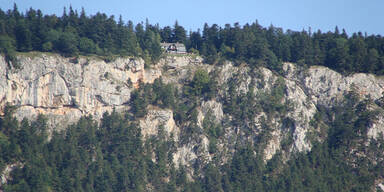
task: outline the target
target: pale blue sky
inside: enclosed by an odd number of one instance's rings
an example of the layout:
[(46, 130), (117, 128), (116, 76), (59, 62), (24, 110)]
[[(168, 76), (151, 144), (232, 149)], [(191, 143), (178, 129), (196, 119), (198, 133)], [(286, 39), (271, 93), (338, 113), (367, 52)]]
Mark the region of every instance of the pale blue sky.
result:
[(110, 0), (0, 0), (0, 8), (5, 10), (13, 7), (13, 3), (16, 2), (20, 11), (24, 11), (30, 7), (36, 9), (40, 9), (46, 14), (57, 14), (61, 16), (63, 12), (63, 7), (71, 5), (75, 9), (81, 10), (83, 6), (87, 14), (92, 15), (99, 11), (109, 15), (113, 14), (117, 19), (120, 14), (125, 21), (131, 20), (135, 23), (142, 21), (148, 18), (151, 24), (159, 23), (160, 26), (173, 25), (176, 20), (188, 30), (193, 29), (202, 28), (204, 23), (212, 24), (215, 23), (223, 26), (227, 23), (233, 24), (238, 21), (240, 24), (251, 23), (258, 20), (261, 25), (266, 26), (273, 25), (285, 29), (298, 30), (307, 29), (311, 27), (313, 31), (319, 29), (324, 32), (329, 30), (333, 31), (336, 25), (341, 29), (345, 28), (348, 34), (360, 31), (370, 34), (379, 34), (384, 35), (384, 0), (301, 0), (187, 0)]

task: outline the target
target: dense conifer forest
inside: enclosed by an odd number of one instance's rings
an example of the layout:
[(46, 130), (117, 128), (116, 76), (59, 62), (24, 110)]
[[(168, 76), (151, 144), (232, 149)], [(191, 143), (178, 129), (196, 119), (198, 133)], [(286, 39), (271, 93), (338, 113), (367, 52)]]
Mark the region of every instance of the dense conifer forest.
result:
[(79, 12), (71, 8), (64, 8), (62, 16), (50, 15), (44, 15), (40, 10), (30, 9), (24, 13), (19, 11), (15, 3), (13, 10), (0, 10), (0, 52), (5, 53), (8, 59), (12, 60), (15, 51), (24, 52), (33, 51), (56, 52), (68, 56), (94, 54), (108, 56), (114, 55), (129, 56), (139, 56), (145, 59), (148, 63), (157, 61), (162, 54), (160, 42), (177, 42), (184, 43), (190, 53), (197, 53), (204, 57), (206, 62), (214, 64), (226, 59), (240, 63), (245, 62), (252, 66), (265, 66), (271, 69), (279, 71), (281, 67), (280, 62), (293, 62), (303, 66), (320, 65), (326, 66), (340, 72), (346, 73), (363, 72), (367, 73), (384, 74), (384, 38), (380, 35), (367, 35), (360, 32), (349, 35), (344, 31), (337, 28), (332, 32), (310, 31), (298, 31), (284, 30), (275, 26), (263, 27), (256, 22), (242, 26), (237, 23), (223, 26), (205, 24), (201, 30), (187, 32), (184, 27), (175, 22), (175, 26), (166, 26), (161, 28), (158, 24), (153, 25), (148, 22), (135, 24), (131, 21), (125, 22), (121, 17), (117, 18), (101, 13), (89, 16), (83, 9)]

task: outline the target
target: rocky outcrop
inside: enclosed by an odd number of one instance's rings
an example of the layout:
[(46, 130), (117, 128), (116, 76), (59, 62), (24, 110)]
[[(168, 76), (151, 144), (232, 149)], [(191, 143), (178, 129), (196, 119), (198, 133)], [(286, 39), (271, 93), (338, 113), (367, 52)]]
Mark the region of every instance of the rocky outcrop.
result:
[(173, 139), (177, 142), (179, 140), (180, 130), (176, 125), (173, 117), (173, 113), (171, 110), (167, 109), (162, 109), (154, 108), (148, 110), (147, 114), (144, 118), (139, 121), (139, 123), (141, 130), (141, 134), (144, 140), (148, 139), (152, 136), (156, 136), (158, 135), (160, 130), (164, 132), (167, 139)]
[(40, 113), (48, 116), (49, 124), (64, 127), (68, 124), (74, 122), (83, 115), (93, 115), (97, 119), (101, 117), (104, 112), (115, 109), (128, 108), (126, 104), (130, 99), (131, 91), (141, 83), (150, 83), (161, 75), (161, 71), (156, 69), (144, 69), (144, 60), (131, 58), (120, 58), (108, 63), (95, 57), (66, 58), (56, 55), (42, 53), (37, 56), (30, 57), (26, 56), (18, 56), (17, 61), (20, 67), (19, 69), (9, 68), (3, 57), (0, 58), (0, 114), (2, 112), (6, 103), (17, 106), (16, 117), (20, 118), (29, 117), (35, 117)]
[[(22, 163), (18, 162), (17, 163), (9, 164), (5, 166), (5, 167), (2, 171), (0, 175), (0, 187), (3, 187), (1, 186), (5, 184), (10, 180), (12, 180), (11, 173), (14, 169), (20, 168), (20, 169), (24, 167), (24, 165)], [(0, 190), (1, 192), (1, 188)]]
[(294, 120), (293, 140), (294, 140), (293, 148), (291, 149), (298, 151), (307, 151), (311, 149), (311, 144), (306, 138), (307, 133), (309, 126), (310, 128), (309, 122), (313, 117), (317, 110), (315, 104), (312, 102), (310, 100), (300, 86), (293, 81), (286, 79), (286, 86), (287, 86), (285, 99), (293, 105), (292, 110), (287, 115), (288, 119)]
[(304, 83), (303, 83), (308, 92), (311, 94), (311, 99), (314, 103), (327, 106), (331, 106), (335, 104), (335, 102), (340, 101), (348, 91), (355, 90), (361, 97), (365, 98), (369, 97), (373, 99), (378, 99), (383, 96), (384, 86), (384, 79), (381, 77), (377, 77), (371, 74), (366, 74), (360, 73), (354, 74), (350, 76), (344, 76), (325, 67), (317, 66), (312, 67), (306, 71), (306, 77), (303, 79)]
[(209, 100), (211, 101), (203, 101), (201, 105), (201, 109), (198, 110), (197, 125), (201, 128), (203, 128), (203, 122), (204, 118), (208, 115), (210, 115), (214, 117), (214, 119), (212, 119), (215, 123), (219, 123), (223, 120), (224, 114), (222, 108), (222, 104), (214, 100)]
[[(383, 99), (384, 87), (384, 78), (370, 74), (359, 73), (348, 76), (344, 76), (325, 67), (316, 66), (306, 70), (306, 76), (303, 80), (303, 86), (310, 98), (309, 98), (312, 103), (317, 106), (321, 105), (329, 108), (336, 105), (339, 102), (343, 100), (348, 92), (353, 92), (361, 99), (369, 99), (372, 101), (377, 101)], [(375, 139), (384, 135), (384, 113), (379, 112), (373, 123), (368, 126), (367, 137)], [(370, 109), (373, 110), (383, 110), (376, 106), (376, 109)]]
[(368, 138), (373, 139), (379, 138), (380, 136), (384, 136), (384, 115), (380, 114), (377, 118), (368, 128), (367, 134)]
[[(307, 135), (314, 129), (310, 123), (316, 113), (319, 106), (329, 108), (343, 100), (346, 93), (353, 90), (362, 98), (380, 99), (384, 90), (384, 78), (368, 74), (354, 74), (347, 77), (325, 67), (315, 66), (305, 69), (298, 69), (294, 64), (285, 63), (283, 67), (283, 75), (277, 74), (266, 68), (258, 68), (252, 69), (244, 65), (237, 66), (231, 62), (225, 60), (221, 65), (215, 66), (204, 64), (200, 57), (182, 56), (164, 57), (156, 64), (146, 69), (142, 59), (134, 58), (119, 58), (110, 62), (106, 62), (96, 57), (65, 58), (58, 55), (44, 53), (40, 53), (33, 56), (21, 55), (17, 58), (19, 69), (9, 68), (3, 57), (0, 57), (0, 115), (7, 103), (17, 106), (15, 116), (20, 120), (24, 118), (35, 119), (39, 113), (48, 116), (48, 124), (52, 129), (59, 130), (76, 121), (83, 115), (90, 115), (99, 120), (104, 112), (129, 110), (129, 103), (132, 91), (140, 86), (140, 82), (151, 83), (157, 78), (161, 77), (164, 83), (172, 83), (181, 91), (184, 84), (193, 78), (194, 72), (198, 69), (204, 69), (213, 73), (219, 89), (215, 97), (205, 101), (201, 100), (196, 107), (197, 113), (196, 131), (198, 135), (186, 141), (181, 140), (182, 133), (191, 123), (179, 126), (174, 119), (174, 112), (170, 109), (162, 109), (155, 106), (149, 106), (146, 115), (138, 121), (144, 140), (158, 135), (160, 130), (164, 132), (167, 139), (173, 139), (176, 143), (176, 148), (172, 157), (175, 166), (184, 165), (192, 170), (192, 166), (197, 160), (201, 163), (206, 163), (215, 158), (221, 163), (226, 162), (234, 151), (235, 146), (247, 142), (258, 142), (260, 134), (267, 134), (264, 148), (262, 152), (266, 161), (272, 158), (277, 153), (283, 151), (287, 157), (291, 153), (311, 150), (312, 145)], [(287, 113), (271, 114), (261, 110), (255, 111), (254, 117), (242, 125), (233, 125), (227, 124), (235, 118), (224, 110), (226, 95), (229, 89), (229, 84), (234, 84), (236, 95), (245, 95), (252, 91), (256, 101), (263, 99), (260, 95), (268, 96), (279, 82), (284, 84), (283, 96), (279, 103), (288, 106)], [(213, 116), (214, 123), (221, 127), (223, 131), (222, 135), (216, 141), (217, 153), (213, 154), (208, 151), (212, 141), (203, 126), (203, 120), (208, 116)], [(380, 114), (368, 129), (368, 136), (374, 139), (384, 134), (384, 116)]]

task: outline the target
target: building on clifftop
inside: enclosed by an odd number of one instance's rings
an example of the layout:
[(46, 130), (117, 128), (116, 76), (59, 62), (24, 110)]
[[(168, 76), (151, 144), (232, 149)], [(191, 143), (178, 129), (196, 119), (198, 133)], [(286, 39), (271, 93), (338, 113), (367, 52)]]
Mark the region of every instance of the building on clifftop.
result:
[(186, 50), (186, 48), (184, 44), (180, 43), (161, 43), (162, 50), (163, 48), (166, 52), (167, 53), (185, 54), (187, 53)]

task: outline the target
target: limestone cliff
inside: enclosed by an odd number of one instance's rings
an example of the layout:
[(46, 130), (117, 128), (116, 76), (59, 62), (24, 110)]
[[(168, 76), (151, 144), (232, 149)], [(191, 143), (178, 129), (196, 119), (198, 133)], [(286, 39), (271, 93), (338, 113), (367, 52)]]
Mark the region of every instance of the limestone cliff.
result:
[(40, 114), (48, 115), (50, 127), (63, 127), (78, 120), (83, 115), (92, 115), (97, 119), (101, 117), (104, 112), (110, 111), (114, 108), (118, 110), (124, 110), (129, 106), (125, 105), (129, 100), (131, 91), (141, 82), (146, 83), (150, 83), (161, 75), (161, 71), (154, 69), (148, 70), (144, 69), (144, 61), (140, 59), (126, 58), (119, 58), (109, 63), (97, 58), (89, 58), (81, 57), (77, 59), (70, 58), (66, 58), (56, 55), (46, 54), (42, 54), (35, 57), (19, 56), (17, 61), (20, 66), (20, 69), (8, 68), (3, 56), (0, 60), (0, 114), (6, 104), (18, 106), (16, 117), (20, 119), (25, 117), (29, 118), (33, 118)]
[[(118, 111), (126, 111), (130, 109), (131, 92), (143, 83), (151, 83), (160, 76), (164, 82), (173, 84), (181, 90), (184, 83), (189, 81), (197, 69), (204, 69), (213, 74), (219, 88), (216, 96), (212, 99), (201, 102), (197, 109), (197, 125), (201, 131), (198, 136), (185, 142), (179, 139), (186, 127), (175, 124), (173, 110), (149, 106), (145, 117), (138, 120), (144, 139), (157, 135), (160, 127), (164, 129), (168, 139), (173, 139), (177, 144), (172, 158), (176, 167), (180, 164), (185, 165), (192, 171), (191, 167), (197, 159), (204, 164), (212, 160), (214, 155), (218, 155), (222, 164), (231, 157), (235, 145), (246, 142), (258, 142), (261, 136), (265, 136), (266, 144), (262, 152), (266, 161), (272, 158), (278, 151), (282, 152), (288, 159), (291, 153), (311, 150), (312, 145), (308, 135), (314, 132), (322, 132), (310, 123), (320, 107), (330, 108), (343, 100), (346, 93), (353, 91), (357, 93), (361, 99), (368, 98), (375, 101), (381, 99), (384, 88), (384, 78), (368, 74), (354, 74), (347, 77), (325, 67), (315, 66), (308, 69), (299, 69), (293, 64), (285, 62), (282, 76), (265, 68), (252, 69), (244, 65), (235, 66), (232, 62), (225, 62), (220, 65), (215, 66), (204, 64), (201, 58), (189, 56), (169, 56), (162, 59), (156, 64), (146, 68), (142, 59), (134, 58), (119, 58), (110, 62), (106, 62), (96, 57), (65, 58), (58, 55), (41, 53), (33, 56), (21, 55), (16, 58), (20, 68), (12, 68), (5, 62), (4, 57), (0, 57), (0, 113), (2, 113), (6, 104), (18, 106), (14, 115), (19, 119), (25, 118), (33, 119), (39, 114), (47, 115), (49, 126), (53, 129), (59, 130), (76, 121), (83, 115), (91, 115), (96, 119), (100, 119), (103, 113), (114, 109)], [(233, 125), (227, 123), (235, 118), (232, 114), (226, 113), (223, 106), (228, 92), (231, 88), (230, 84), (235, 84), (235, 93), (240, 96), (249, 93), (257, 100), (270, 96), (276, 87), (283, 86), (283, 97), (276, 102), (288, 106), (284, 113), (267, 112), (262, 110), (254, 112), (254, 116), (242, 125)], [(213, 154), (209, 152), (209, 137), (204, 131), (203, 120), (213, 115), (215, 123), (221, 125), (224, 130), (223, 136), (217, 140), (217, 153)], [(368, 134), (370, 138), (377, 138), (384, 133), (384, 116), (380, 113), (375, 122), (368, 127)]]

